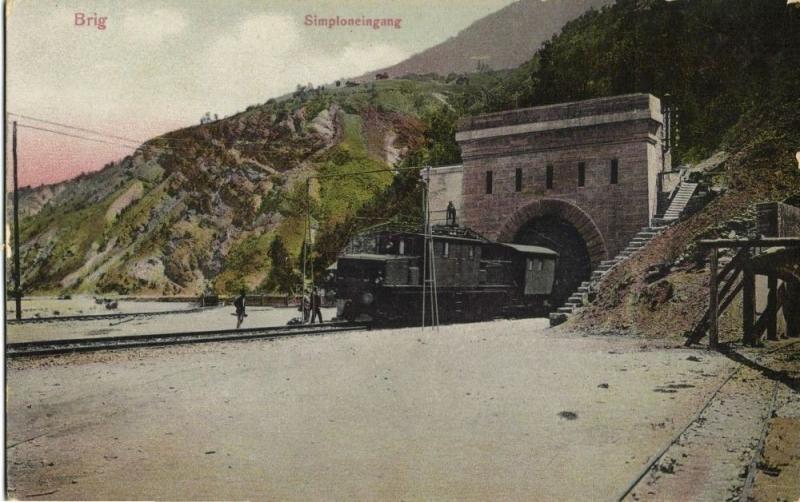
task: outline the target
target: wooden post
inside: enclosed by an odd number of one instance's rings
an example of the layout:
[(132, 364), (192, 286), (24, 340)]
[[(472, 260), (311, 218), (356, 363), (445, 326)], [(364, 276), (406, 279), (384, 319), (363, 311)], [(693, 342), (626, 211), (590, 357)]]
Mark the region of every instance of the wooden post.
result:
[(750, 249), (746, 250), (745, 260), (743, 266), (743, 296), (742, 305), (743, 311), (742, 315), (743, 339), (743, 344), (752, 346), (756, 344), (754, 329), (755, 309), (755, 278), (752, 267), (751, 256)]
[(17, 122), (13, 121), (13, 128), (12, 149), (13, 163), (13, 210), (14, 232), (14, 281), (15, 289), (14, 293), (15, 303), (15, 319), (21, 320), (21, 300), (22, 296), (20, 258), (19, 203), (18, 177), (17, 158)]
[(710, 278), (709, 286), (710, 292), (709, 315), (709, 347), (714, 350), (718, 348), (718, 278), (717, 274), (718, 268), (718, 250), (715, 246), (711, 251)]
[(774, 273), (768, 275), (768, 294), (767, 309), (765, 315), (767, 315), (767, 340), (777, 340), (777, 278)]

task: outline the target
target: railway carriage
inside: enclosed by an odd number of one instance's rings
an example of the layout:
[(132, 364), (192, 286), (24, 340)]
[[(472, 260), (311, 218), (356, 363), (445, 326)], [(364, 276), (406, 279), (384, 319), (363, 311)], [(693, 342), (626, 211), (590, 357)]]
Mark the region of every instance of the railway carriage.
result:
[(424, 258), (425, 236), (420, 232), (383, 229), (366, 232), (353, 239), (332, 270), (338, 317), (349, 320), (362, 319), (393, 323), (415, 323), (421, 321), (423, 285), (426, 289), (426, 323), (431, 323), (431, 286), (436, 286), (439, 321), (444, 322), (474, 321), (503, 317), (543, 314), (548, 310), (558, 256), (556, 252), (542, 247), (492, 242), (463, 227), (435, 226), (432, 233), (433, 261), (426, 264)]

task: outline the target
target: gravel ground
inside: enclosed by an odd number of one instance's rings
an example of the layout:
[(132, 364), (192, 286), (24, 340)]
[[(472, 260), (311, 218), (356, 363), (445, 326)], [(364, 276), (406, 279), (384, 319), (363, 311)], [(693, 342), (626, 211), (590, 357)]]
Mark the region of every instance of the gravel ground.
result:
[[(24, 499), (125, 499), (390, 500), (610, 499), (639, 473), (649, 458), (683, 427), (737, 363), (723, 356), (701, 351), (643, 346), (641, 340), (616, 337), (582, 337), (546, 329), (544, 320), (519, 320), (443, 327), (438, 331), (410, 329), (92, 353), (8, 362), (7, 443), (9, 497)], [(657, 390), (685, 383), (670, 393)]]
[[(85, 338), (103, 336), (121, 336), (221, 329), (233, 329), (237, 326), (233, 306), (210, 308), (206, 311), (131, 317), (121, 319), (81, 321), (61, 321), (12, 325), (7, 326), (7, 342), (22, 342), (74, 338)], [(289, 320), (300, 315), (295, 308), (250, 307), (246, 310), (248, 315), (243, 324), (243, 328), (286, 325)], [(336, 313), (335, 308), (322, 309), (323, 320), (330, 320)]]

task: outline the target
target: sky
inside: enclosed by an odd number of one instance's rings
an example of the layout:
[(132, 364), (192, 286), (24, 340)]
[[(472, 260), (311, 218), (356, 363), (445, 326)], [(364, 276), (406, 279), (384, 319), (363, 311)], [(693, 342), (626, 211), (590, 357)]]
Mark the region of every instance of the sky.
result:
[[(170, 130), (198, 123), (206, 111), (224, 117), (295, 89), (298, 83), (319, 85), (393, 64), (455, 35), (471, 23), (515, 1), (511, 0), (221, 0), (95, 1), (7, 0), (6, 85), (6, 111), (142, 141)], [(129, 148), (61, 136), (20, 126), (55, 127), (12, 115), (8, 120), (19, 120), (18, 151), (20, 186), (57, 182), (96, 169), (131, 152)], [(306, 16), (337, 17), (400, 18), (400, 28), (338, 27), (331, 28), (306, 25)]]

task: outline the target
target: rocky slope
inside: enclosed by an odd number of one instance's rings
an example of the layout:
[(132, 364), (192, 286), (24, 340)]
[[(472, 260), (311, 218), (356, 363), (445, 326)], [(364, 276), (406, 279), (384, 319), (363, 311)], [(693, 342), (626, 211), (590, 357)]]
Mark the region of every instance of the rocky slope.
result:
[[(173, 132), (149, 141), (132, 155), (95, 173), (61, 184), (25, 190), (22, 197), (21, 248), (23, 283), (26, 293), (96, 292), (125, 294), (192, 295), (206, 291), (231, 292), (241, 287), (256, 288), (263, 282), (270, 267), (265, 252), (277, 235), (295, 255), (301, 246), (305, 209), (305, 180), (309, 174), (387, 168), (422, 136), (423, 128), (416, 115), (447, 105), (446, 85), (435, 83), (392, 81), (354, 88), (300, 91), (290, 98), (253, 107), (233, 117)], [(347, 217), (393, 180), (388, 171), (345, 181), (320, 181), (312, 183), (312, 208), (319, 219), (335, 222)]]

